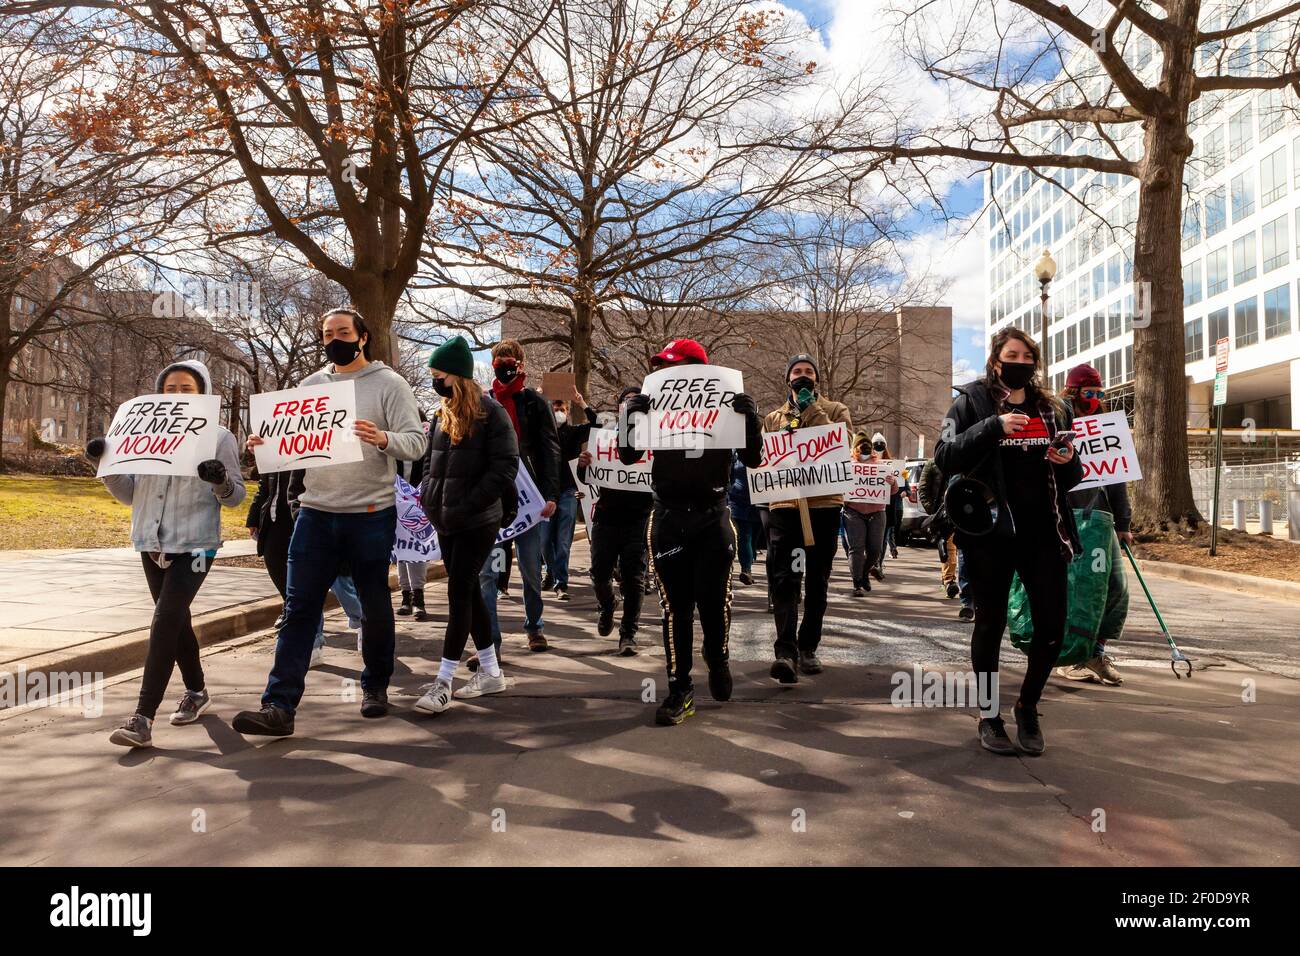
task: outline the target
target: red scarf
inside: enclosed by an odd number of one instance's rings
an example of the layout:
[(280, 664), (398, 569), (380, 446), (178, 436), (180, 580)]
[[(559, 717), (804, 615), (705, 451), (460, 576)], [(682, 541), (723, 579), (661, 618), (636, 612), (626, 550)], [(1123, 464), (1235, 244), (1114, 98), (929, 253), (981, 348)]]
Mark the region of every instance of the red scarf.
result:
[(508, 385), (494, 379), (491, 386), (491, 394), (497, 402), (504, 406), (509, 416), (517, 436), (522, 438), (514, 398), (524, 387), (526, 376), (526, 372), (520, 371)]

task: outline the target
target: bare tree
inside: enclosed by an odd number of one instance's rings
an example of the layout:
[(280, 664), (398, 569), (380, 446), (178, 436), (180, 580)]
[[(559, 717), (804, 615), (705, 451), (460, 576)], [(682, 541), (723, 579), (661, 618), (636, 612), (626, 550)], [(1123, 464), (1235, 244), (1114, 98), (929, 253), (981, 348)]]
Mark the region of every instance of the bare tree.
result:
[(879, 131), (840, 145), (839, 153), (922, 163), (937, 157), (1022, 167), (1083, 202), (1106, 197), (1105, 176), (1138, 180), (1132, 273), (1141, 316), (1134, 324), (1135, 438), (1144, 473), (1134, 498), (1137, 526), (1158, 529), (1199, 524), (1188, 472), (1180, 254), (1188, 163), (1195, 150), (1191, 133), (1198, 115), (1238, 91), (1283, 91), (1300, 81), (1296, 60), (1298, 3), (1284, 3), (1251, 17), (1252, 4), (1239, 0), (1211, 6), (1198, 0), (1159, 0), (1154, 4), (1115, 0), (1075, 7), (1038, 0), (943, 0), (921, 3), (900, 11), (900, 39), (929, 76), (951, 86), (954, 101), (969, 102), (973, 95), (990, 108), (951, 123), (921, 125), (898, 121), (886, 135)]
[[(519, 103), (500, 100), (487, 108), (491, 130), (467, 145), (466, 160), (447, 180), (454, 228), (429, 237), (426, 284), (464, 292), (500, 306), (553, 317), (536, 325), (536, 335), (569, 351), (579, 388), (585, 390), (594, 367), (608, 380), (622, 374), (618, 363), (593, 349), (600, 330), (614, 343), (623, 336), (615, 323), (637, 315), (652, 324), (682, 309), (707, 311), (734, 294), (738, 277), (701, 295), (719, 274), (714, 261), (736, 261), (760, 248), (763, 220), (780, 205), (811, 192), (826, 166), (814, 155), (781, 153), (772, 147), (802, 121), (788, 118), (788, 101), (811, 87), (817, 66), (802, 56), (808, 36), (776, 10), (757, 7), (743, 0), (702, 0), (681, 4), (607, 0), (570, 0), (559, 6), (533, 39), (517, 39), (519, 86), (534, 93), (540, 114), (525, 123), (506, 122)], [(675, 292), (659, 297), (682, 278)], [(631, 337), (644, 342), (644, 328)]]

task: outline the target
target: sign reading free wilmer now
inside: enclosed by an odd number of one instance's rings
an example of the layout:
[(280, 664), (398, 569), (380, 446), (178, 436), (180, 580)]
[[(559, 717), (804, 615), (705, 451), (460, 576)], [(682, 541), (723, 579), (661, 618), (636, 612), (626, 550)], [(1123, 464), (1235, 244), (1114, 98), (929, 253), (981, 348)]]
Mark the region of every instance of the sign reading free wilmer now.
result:
[(762, 465), (747, 472), (751, 503), (760, 504), (826, 495), (842, 496), (853, 488), (856, 482), (849, 445), (848, 426), (842, 423), (765, 433)]
[(360, 461), (364, 457), (360, 441), (353, 432), (356, 415), (355, 384), (351, 381), (341, 381), (257, 394), (250, 397), (250, 431), (265, 440), (254, 449), (259, 474)]

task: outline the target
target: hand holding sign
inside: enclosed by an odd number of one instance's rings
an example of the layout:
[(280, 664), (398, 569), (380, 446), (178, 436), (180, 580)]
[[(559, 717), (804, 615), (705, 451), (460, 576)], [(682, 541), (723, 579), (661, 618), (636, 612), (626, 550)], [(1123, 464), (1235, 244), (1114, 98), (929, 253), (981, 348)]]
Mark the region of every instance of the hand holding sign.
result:
[(1076, 417), (1073, 424), (1077, 436), (1074, 441), (1074, 448), (1083, 466), (1083, 479), (1073, 490), (1078, 490), (1142, 479), (1142, 475), (1133, 440), (1124, 412), (1116, 411), (1096, 415)]
[(250, 397), (250, 434), (248, 445), (254, 452), (259, 472), (265, 474), (273, 472), (360, 461), (363, 457), (360, 439), (372, 444), (387, 443), (386, 435), (371, 423), (356, 420), (355, 385), (351, 380), (258, 394)]

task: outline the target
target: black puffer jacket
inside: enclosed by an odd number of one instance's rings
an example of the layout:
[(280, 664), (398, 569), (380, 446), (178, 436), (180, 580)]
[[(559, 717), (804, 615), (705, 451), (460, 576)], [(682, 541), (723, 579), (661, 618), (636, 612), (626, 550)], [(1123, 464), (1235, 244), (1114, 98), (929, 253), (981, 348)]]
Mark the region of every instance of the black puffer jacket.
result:
[(482, 398), (487, 417), (454, 447), (437, 416), (432, 424), (420, 490), (423, 509), (438, 533), (455, 533), (489, 524), (500, 527), (513, 520), (518, 507), (515, 482), (519, 461), (519, 449), (514, 429), (504, 408), (489, 396)]
[[(952, 434), (951, 438), (940, 438), (935, 447), (935, 463), (946, 477), (965, 476), (980, 480), (990, 487), (999, 502), (999, 513), (994, 533), (1000, 536), (1014, 536), (1015, 528), (1007, 502), (1007, 492), (999, 446), (1003, 431), (993, 395), (984, 380), (957, 388), (958, 394), (947, 414), (941, 435)], [(1083, 469), (1076, 454), (1065, 465), (1053, 465), (1056, 486), (1056, 507), (1059, 525), (1063, 527), (1075, 554), (1080, 553), (1081, 547), (1068, 492), (1082, 480)], [(1068, 408), (1057, 412), (1053, 422), (1047, 423), (1050, 435), (1072, 428), (1073, 417)], [(960, 530), (957, 534), (957, 544), (964, 544)]]

